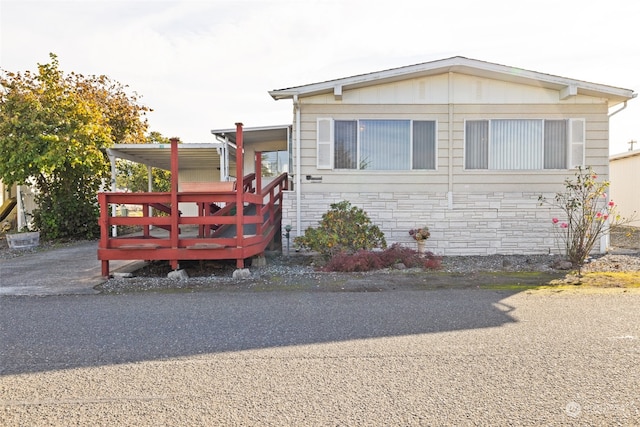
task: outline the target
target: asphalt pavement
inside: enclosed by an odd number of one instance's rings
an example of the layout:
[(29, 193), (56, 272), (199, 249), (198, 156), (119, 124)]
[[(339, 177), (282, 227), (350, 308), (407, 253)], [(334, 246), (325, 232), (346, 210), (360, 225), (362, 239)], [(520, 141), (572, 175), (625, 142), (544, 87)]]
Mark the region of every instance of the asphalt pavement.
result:
[(269, 292), (192, 292), (34, 297), (0, 296), (0, 426), (90, 425), (95, 426), (283, 426), (558, 425), (640, 425), (640, 370), (636, 367), (640, 352), (640, 294), (618, 290), (595, 295), (468, 290), (352, 292), (273, 291)]

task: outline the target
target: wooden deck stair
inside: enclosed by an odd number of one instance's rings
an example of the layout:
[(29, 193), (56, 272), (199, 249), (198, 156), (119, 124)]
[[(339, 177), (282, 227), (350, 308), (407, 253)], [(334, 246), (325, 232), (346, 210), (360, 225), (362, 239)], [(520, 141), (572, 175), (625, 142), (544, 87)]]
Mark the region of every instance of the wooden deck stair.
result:
[[(287, 173), (283, 174), (263, 188), (260, 177), (253, 173), (244, 176), (241, 188), (237, 188), (235, 182), (211, 183), (181, 183), (181, 191), (178, 191), (178, 141), (173, 139), (171, 144), (172, 166), (172, 180), (171, 193), (123, 193), (111, 192), (99, 193), (101, 236), (97, 257), (102, 261), (102, 276), (109, 276), (109, 260), (167, 260), (174, 269), (178, 268), (180, 260), (214, 260), (235, 259), (238, 268), (243, 268), (245, 259), (261, 254), (280, 232), (282, 212), (282, 196), (287, 184)], [(123, 217), (111, 216), (112, 206), (120, 204), (139, 205), (143, 213), (143, 217)], [(115, 226), (135, 226), (143, 228), (137, 236), (110, 236), (110, 230)], [(242, 175), (242, 127), (238, 124), (237, 139), (237, 174)], [(198, 205), (198, 216), (184, 216), (177, 208), (180, 203), (193, 203)], [(261, 170), (260, 153), (256, 153), (256, 170)], [(185, 232), (185, 228), (198, 229), (197, 236)], [(149, 215), (152, 209), (162, 212), (163, 216)], [(212, 203), (221, 208), (212, 212), (210, 208)], [(236, 206), (244, 206), (238, 211)], [(243, 232), (238, 235), (239, 228)]]

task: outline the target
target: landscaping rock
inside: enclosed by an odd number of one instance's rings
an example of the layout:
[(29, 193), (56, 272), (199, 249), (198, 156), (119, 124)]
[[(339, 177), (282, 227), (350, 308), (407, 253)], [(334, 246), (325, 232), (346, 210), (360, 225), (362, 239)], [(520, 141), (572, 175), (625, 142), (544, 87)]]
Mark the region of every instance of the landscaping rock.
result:
[(232, 278), (235, 280), (242, 280), (251, 278), (251, 273), (249, 269), (237, 269), (232, 273)]
[(174, 270), (168, 273), (167, 277), (170, 279), (177, 280), (186, 280), (190, 277), (189, 276), (186, 270), (181, 269), (177, 270)]
[(564, 260), (558, 260), (552, 264), (552, 268), (556, 269), (557, 270), (561, 270), (565, 271), (566, 270), (570, 270), (573, 268), (573, 264), (571, 262)]

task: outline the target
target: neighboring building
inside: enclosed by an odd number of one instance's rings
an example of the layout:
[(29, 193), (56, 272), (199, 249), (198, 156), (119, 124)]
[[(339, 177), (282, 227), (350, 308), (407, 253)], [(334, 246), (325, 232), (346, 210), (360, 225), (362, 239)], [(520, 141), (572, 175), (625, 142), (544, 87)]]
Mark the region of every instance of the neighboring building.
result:
[(618, 207), (618, 212), (622, 217), (635, 219), (629, 225), (640, 227), (640, 150), (636, 150), (614, 155), (610, 157), (609, 170), (610, 168), (610, 198), (615, 202)]
[(547, 253), (557, 249), (550, 218), (558, 213), (538, 204), (541, 193), (550, 196), (563, 189), (564, 178), (573, 176), (577, 166), (591, 166), (604, 179), (608, 177), (609, 117), (636, 95), (632, 90), (592, 83), (460, 57), (453, 58), (272, 91), (270, 95), (277, 100), (293, 100), (294, 112), (292, 145), (294, 186), (284, 197), (283, 224), (293, 225), (294, 235), (302, 234), (307, 227), (316, 225), (331, 203), (346, 200), (364, 209), (385, 234), (389, 243), (412, 244), (408, 229), (426, 225), (432, 232), (426, 248), (440, 255), (473, 255)]

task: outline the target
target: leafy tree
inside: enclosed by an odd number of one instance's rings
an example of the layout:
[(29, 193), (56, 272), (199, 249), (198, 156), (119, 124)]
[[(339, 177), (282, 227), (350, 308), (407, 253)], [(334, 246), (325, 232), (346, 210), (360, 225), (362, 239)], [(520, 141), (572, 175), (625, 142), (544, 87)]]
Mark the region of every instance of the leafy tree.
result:
[[(125, 189), (131, 192), (144, 192), (148, 191), (148, 173), (145, 165), (121, 159), (116, 164), (117, 169), (116, 186), (121, 189)], [(166, 192), (170, 191), (171, 183), (171, 172), (160, 168), (152, 168), (152, 190), (159, 192)], [(149, 134), (146, 138), (146, 143), (153, 143), (170, 144), (170, 139), (161, 135), (159, 132), (149, 132)]]
[(65, 74), (60, 70), (56, 54), (50, 54), (51, 63), (38, 65), (38, 72), (13, 73), (2, 70), (0, 76), (0, 177), (7, 185), (29, 183), (35, 185), (38, 208), (34, 213), (34, 223), (45, 238), (91, 238), (100, 233), (97, 222), (98, 210), (96, 194), (109, 170), (105, 148), (116, 142), (143, 141), (147, 123), (144, 117), (149, 108), (139, 104), (137, 94), (127, 95), (126, 87), (103, 76), (85, 76), (75, 73)]

